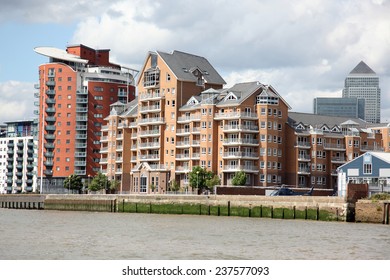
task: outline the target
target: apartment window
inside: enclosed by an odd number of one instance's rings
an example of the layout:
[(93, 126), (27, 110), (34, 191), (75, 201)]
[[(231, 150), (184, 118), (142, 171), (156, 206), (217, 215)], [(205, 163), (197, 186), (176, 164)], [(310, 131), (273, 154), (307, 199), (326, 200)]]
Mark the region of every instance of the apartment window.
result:
[(212, 148), (210, 146), (208, 149), (208, 154), (211, 155), (212, 153)]
[(175, 107), (175, 100), (172, 100), (172, 107)]
[(265, 163), (266, 162), (262, 161), (260, 163), (260, 169), (264, 169), (265, 167)]
[(72, 81), (72, 77), (68, 77), (67, 79), (69, 82)]
[(94, 114), (94, 117), (97, 118), (102, 118), (102, 114)]
[(204, 108), (201, 109), (202, 115), (206, 115), (207, 114), (207, 110)]
[(261, 108), (261, 115), (266, 115), (266, 108)]
[(265, 127), (266, 129), (266, 125), (265, 121), (261, 121), (260, 126), (260, 128), (264, 129)]
[(172, 88), (171, 92), (173, 96), (175, 93), (175, 88)]
[(72, 88), (73, 87), (69, 86), (67, 88), (68, 91), (72, 90)]
[(209, 110), (209, 115), (212, 115), (212, 109), (210, 107), (209, 109), (208, 112)]
[(173, 111), (171, 114), (171, 119), (175, 119), (175, 113)]
[(99, 92), (103, 92), (103, 87), (95, 86), (94, 89), (94, 91)]
[(206, 129), (206, 122), (202, 122), (202, 126), (201, 127), (202, 129)]
[(171, 143), (174, 144), (174, 141), (175, 143), (173, 136), (171, 139)]
[(210, 134), (208, 134), (208, 141), (211, 142), (212, 140), (212, 135)]
[(211, 166), (211, 161), (209, 159), (208, 164), (208, 168), (212, 167)]
[(103, 100), (103, 96), (94, 96), (94, 99), (97, 100)]
[(212, 128), (212, 122), (208, 122), (208, 127), (211, 128)]
[(167, 73), (166, 77), (166, 81), (170, 81), (171, 79), (171, 78), (170, 74)]
[(71, 108), (71, 104), (67, 104), (67, 108)]

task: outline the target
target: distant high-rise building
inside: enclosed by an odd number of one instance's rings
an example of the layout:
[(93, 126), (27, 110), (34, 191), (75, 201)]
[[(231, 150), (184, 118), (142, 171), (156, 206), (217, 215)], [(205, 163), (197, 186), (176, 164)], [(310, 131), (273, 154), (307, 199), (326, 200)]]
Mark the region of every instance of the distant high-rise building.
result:
[(109, 115), (110, 104), (120, 101), (125, 103), (134, 99), (135, 95), (134, 78), (137, 71), (109, 62), (109, 49), (96, 50), (83, 45), (67, 45), (66, 51), (48, 47), (39, 47), (34, 49), (37, 53), (48, 57), (50, 61), (39, 66), (39, 84), (35, 87), (40, 90), (34, 95), (39, 99), (36, 103), (40, 108), (36, 112), (39, 116), (38, 175), (40, 184), (44, 192), (63, 192), (63, 180), (70, 175), (75, 174), (85, 179), (96, 174), (100, 169), (100, 130), (105, 117)]
[(315, 98), (313, 104), (313, 110), (314, 114), (321, 115), (341, 117), (347, 117), (365, 119), (365, 100), (362, 98), (350, 97), (352, 98), (339, 98), (335, 97), (329, 98), (326, 97), (322, 98)]
[(345, 85), (343, 91), (343, 97), (352, 97), (361, 98), (365, 99), (365, 121), (372, 123), (380, 123), (381, 91), (379, 87), (379, 78), (373, 70), (365, 63), (362, 60), (348, 75), (345, 80)]

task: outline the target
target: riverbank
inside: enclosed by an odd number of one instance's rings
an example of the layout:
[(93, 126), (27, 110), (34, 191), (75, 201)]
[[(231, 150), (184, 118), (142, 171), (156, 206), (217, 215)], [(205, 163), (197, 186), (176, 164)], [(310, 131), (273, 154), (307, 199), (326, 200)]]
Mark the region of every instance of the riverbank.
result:
[(28, 201), (42, 201), (38, 209), (53, 210), (84, 211), (120, 212), (137, 213), (174, 214), (228, 216), (254, 217), (286, 219), (300, 219), (330, 221), (351, 221), (351, 207), (343, 198), (337, 197), (306, 196), (282, 197), (231, 195), (154, 195), (58, 195), (51, 194), (47, 195), (0, 195), (0, 204), (2, 208), (19, 208), (30, 209), (26, 207)]

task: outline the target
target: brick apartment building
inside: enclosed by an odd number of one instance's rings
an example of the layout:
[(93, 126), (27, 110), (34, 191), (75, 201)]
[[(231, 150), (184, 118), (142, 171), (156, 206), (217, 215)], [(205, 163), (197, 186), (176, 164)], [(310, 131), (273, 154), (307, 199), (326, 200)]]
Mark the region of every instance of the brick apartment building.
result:
[(317, 188), (337, 189), (337, 168), (367, 151), (388, 151), (390, 146), (388, 127), (379, 125), (375, 126), (359, 119), (288, 112), (291, 108), (274, 87), (257, 82), (240, 83), (226, 89), (222, 88), (225, 82), (205, 58), (190, 54), (176, 51), (171, 53), (149, 52), (137, 82), (139, 96), (129, 104), (119, 102), (111, 105), (111, 114), (106, 118), (107, 124), (102, 127), (101, 168), (103, 173), (122, 182), (120, 192), (131, 193), (148, 193), (152, 184), (157, 187), (155, 192), (164, 193), (170, 181), (175, 180), (185, 189), (188, 185), (188, 175), (194, 166), (201, 166), (219, 175), (222, 185), (231, 185), (231, 181), (236, 171), (243, 170), (247, 175), (247, 186), (269, 186), (285, 184), (301, 187), (309, 187), (313, 185)]
[(70, 45), (64, 50), (48, 47), (38, 47), (34, 49), (36, 53), (49, 57), (49, 62), (39, 65), (39, 82), (36, 86), (35, 96), (39, 101), (35, 103), (40, 108), (36, 112), (38, 116), (39, 129), (38, 166), (38, 183), (43, 192), (63, 192), (62, 181), (68, 176), (75, 173), (85, 179), (96, 174), (100, 169), (99, 163), (100, 159), (100, 131), (105, 116), (109, 115), (109, 105), (118, 101), (125, 102), (131, 101), (135, 96), (134, 71), (109, 61), (109, 49), (96, 50), (83, 45)]

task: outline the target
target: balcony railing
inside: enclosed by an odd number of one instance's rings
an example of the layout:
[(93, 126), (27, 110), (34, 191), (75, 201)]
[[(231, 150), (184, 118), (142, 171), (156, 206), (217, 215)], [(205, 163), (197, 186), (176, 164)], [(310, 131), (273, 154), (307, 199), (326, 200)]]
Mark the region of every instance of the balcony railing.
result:
[(223, 145), (257, 145), (259, 144), (259, 140), (255, 139), (247, 139), (243, 138), (231, 139), (227, 138), (229, 139), (224, 139)]
[(223, 127), (223, 131), (242, 131), (257, 132), (259, 131), (259, 127), (257, 126), (239, 125), (226, 125)]
[(146, 148), (153, 148), (160, 147), (160, 142), (149, 142), (145, 143), (141, 143), (137, 146), (141, 149)]
[(259, 171), (259, 167), (258, 166), (244, 165), (224, 165), (223, 167), (223, 171), (226, 172), (234, 172), (241, 171), (241, 170), (245, 172), (257, 172)]
[(156, 99), (154, 100), (160, 99), (164, 96), (158, 92), (154, 92), (154, 93), (141, 94), (140, 96), (140, 100), (147, 100)]
[(232, 112), (228, 113), (219, 113), (215, 114), (215, 119), (257, 119), (258, 117), (256, 113), (244, 112)]
[(240, 152), (227, 152), (223, 154), (224, 159), (225, 158), (257, 158), (259, 157), (258, 153)]
[(139, 125), (152, 124), (157, 124), (162, 123), (164, 122), (164, 118), (159, 117), (157, 118), (149, 118), (141, 119), (138, 121)]
[(160, 105), (154, 105), (152, 106), (144, 106), (140, 107), (140, 112), (144, 112), (157, 111), (161, 110), (161, 109)]

